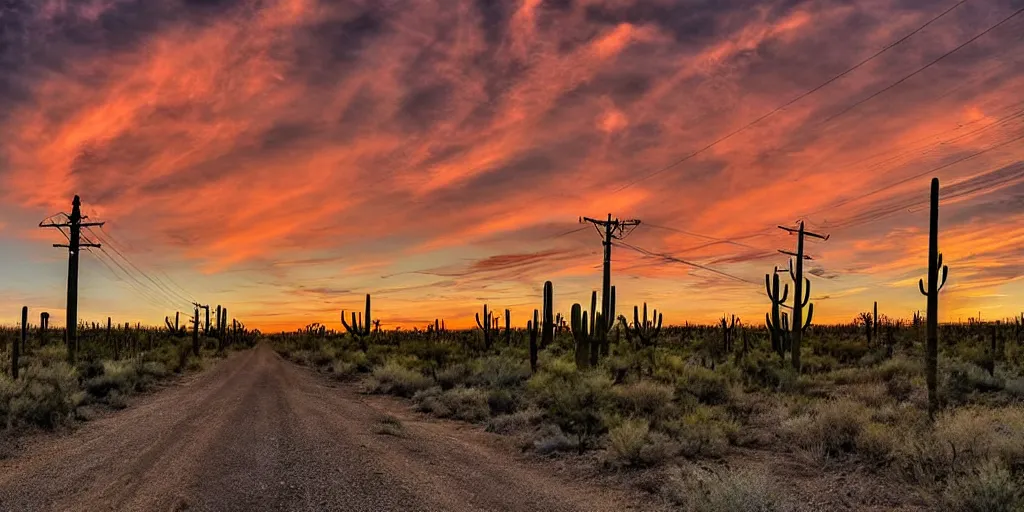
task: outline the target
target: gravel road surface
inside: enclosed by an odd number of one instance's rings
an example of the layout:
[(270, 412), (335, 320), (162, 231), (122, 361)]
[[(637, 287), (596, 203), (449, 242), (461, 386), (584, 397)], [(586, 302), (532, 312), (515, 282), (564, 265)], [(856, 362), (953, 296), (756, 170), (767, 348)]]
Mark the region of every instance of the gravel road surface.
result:
[[(0, 510), (7, 511), (168, 511), (173, 510), (240, 511), (284, 510), (393, 511), (603, 511), (648, 510), (630, 493), (558, 473), (555, 466), (525, 460), (479, 428), (422, 418), (393, 398), (361, 396), (349, 386), (339, 385), (283, 359), (264, 345), (252, 350), (234, 353), (211, 369), (134, 402), (130, 408), (87, 423), (69, 433), (44, 436), (31, 442), (12, 458), (0, 462)], [(380, 420), (386, 413), (402, 419), (403, 436), (380, 434)]]

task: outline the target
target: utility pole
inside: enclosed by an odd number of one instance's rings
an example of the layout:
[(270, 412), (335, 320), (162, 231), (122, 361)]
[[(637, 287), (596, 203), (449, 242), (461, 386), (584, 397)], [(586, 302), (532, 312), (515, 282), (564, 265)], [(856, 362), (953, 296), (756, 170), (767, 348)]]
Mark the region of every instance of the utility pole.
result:
[(53, 247), (66, 247), (69, 251), (67, 294), (66, 341), (68, 346), (69, 359), (73, 363), (77, 353), (78, 292), (79, 254), (81, 247), (92, 247), (99, 248), (101, 244), (87, 243), (81, 243), (81, 227), (104, 226), (104, 222), (82, 222), (89, 218), (82, 215), (80, 210), (81, 202), (79, 196), (75, 194), (72, 204), (72, 213), (67, 215), (68, 223), (48, 223), (40, 222), (39, 227), (51, 227), (60, 229), (65, 227), (69, 228), (69, 244), (53, 244)]
[[(611, 262), (612, 240), (620, 240), (626, 237), (634, 229), (642, 223), (637, 219), (622, 220), (615, 218), (609, 213), (606, 220), (599, 220), (587, 217), (580, 217), (580, 223), (588, 222), (594, 225), (602, 235), (604, 248), (603, 265), (602, 298), (602, 323), (597, 327), (601, 330), (600, 339), (605, 339), (610, 328), (614, 323), (614, 318), (607, 318), (611, 313), (610, 295), (611, 279)], [(601, 343), (601, 356), (607, 355), (608, 349), (607, 344)], [(590, 313), (596, 316), (596, 311)]]
[(830, 235), (822, 235), (806, 231), (804, 227), (804, 222), (800, 220), (798, 230), (780, 225), (779, 228), (792, 234), (796, 232), (798, 236), (797, 249), (796, 253), (783, 250), (779, 250), (779, 252), (796, 258), (794, 274), (791, 266), (791, 276), (794, 281), (794, 295), (792, 323), (792, 365), (799, 373), (800, 367), (800, 356), (802, 333), (809, 323), (805, 325), (803, 321), (803, 306), (808, 303), (809, 295), (809, 281), (807, 291), (804, 293), (803, 263), (804, 259), (811, 260), (810, 256), (804, 256), (804, 241), (805, 235), (827, 241)]

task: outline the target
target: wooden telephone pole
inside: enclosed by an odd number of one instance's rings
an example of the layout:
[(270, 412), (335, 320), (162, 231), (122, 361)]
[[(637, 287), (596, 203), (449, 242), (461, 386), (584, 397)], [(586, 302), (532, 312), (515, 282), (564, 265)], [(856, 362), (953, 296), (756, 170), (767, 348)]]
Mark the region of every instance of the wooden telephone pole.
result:
[[(602, 311), (603, 325), (598, 326), (602, 336), (606, 336), (609, 329), (614, 324), (615, 318), (607, 318), (612, 314), (610, 301), (611, 297), (611, 262), (612, 240), (620, 240), (626, 237), (634, 229), (642, 223), (637, 219), (622, 220), (615, 218), (609, 213), (606, 220), (599, 220), (587, 217), (581, 217), (579, 221), (593, 224), (602, 235), (604, 248), (603, 265), (602, 298)], [(602, 343), (602, 351), (607, 351), (607, 346)], [(596, 311), (590, 313), (596, 316)]]
[(796, 258), (795, 265), (791, 266), (791, 276), (794, 281), (794, 300), (792, 309), (793, 313), (792, 320), (792, 346), (791, 351), (793, 368), (799, 371), (801, 366), (800, 355), (802, 336), (803, 331), (808, 326), (803, 321), (803, 306), (809, 302), (809, 280), (807, 291), (804, 290), (803, 261), (812, 257), (804, 255), (804, 236), (827, 240), (830, 235), (822, 235), (805, 231), (804, 222), (800, 221), (798, 229), (781, 226), (777, 227), (792, 234), (796, 233), (798, 237), (796, 253), (779, 249), (779, 252)]
[(63, 233), (63, 228), (69, 228), (70, 233), (66, 233), (70, 244), (53, 244), (53, 247), (66, 247), (69, 251), (67, 294), (67, 307), (66, 328), (69, 359), (73, 363), (76, 356), (78, 342), (77, 335), (78, 311), (78, 289), (79, 255), (80, 249), (84, 247), (92, 247), (99, 248), (101, 244), (87, 243), (81, 243), (81, 227), (104, 226), (104, 222), (82, 222), (89, 218), (82, 215), (80, 210), (81, 202), (79, 196), (75, 194), (72, 204), (72, 213), (67, 216), (67, 223), (40, 222), (39, 227), (59, 228)]

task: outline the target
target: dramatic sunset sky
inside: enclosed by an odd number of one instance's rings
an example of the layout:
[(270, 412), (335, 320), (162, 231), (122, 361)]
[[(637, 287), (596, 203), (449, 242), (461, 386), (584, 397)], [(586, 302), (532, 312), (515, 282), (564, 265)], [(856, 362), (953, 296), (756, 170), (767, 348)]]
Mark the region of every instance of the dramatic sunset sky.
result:
[(731, 277), (619, 246), (612, 256), (620, 312), (644, 300), (664, 312), (666, 323), (709, 322), (728, 312), (760, 325), (767, 307), (763, 275), (787, 261), (776, 249), (795, 249), (795, 238), (776, 228), (804, 219), (809, 229), (832, 237), (807, 244), (817, 322), (849, 321), (877, 300), (882, 313), (905, 318), (926, 305), (916, 281), (926, 273), (929, 180), (942, 180), (940, 248), (951, 271), (939, 303), (943, 320), (1006, 317), (1024, 308), (1024, 15), (1016, 16), (904, 81), (897, 82), (1024, 7), (1020, 0), (971, 0), (847, 75), (685, 161), (680, 160), (841, 73), (957, 4), (957, 0), (350, 0), (6, 0), (0, 3), (0, 323), (14, 323), (23, 304), (63, 325), (67, 251), (50, 247), (65, 241), (60, 232), (36, 226), (81, 194), (86, 215), (108, 223), (89, 237), (108, 245), (82, 254), (80, 305), (83, 320), (162, 323), (164, 315), (189, 311), (188, 300), (225, 305), (251, 328), (291, 330), (315, 321), (337, 329), (339, 310), (360, 307), (367, 292), (384, 327), (423, 325), (443, 317), (449, 326), (468, 327), (484, 302), (496, 311), (511, 307), (517, 326), (538, 306), (544, 280), (554, 281), (557, 310), (565, 312), (600, 287), (601, 240), (578, 216), (640, 218), (644, 223), (624, 241), (637, 248), (708, 267)]

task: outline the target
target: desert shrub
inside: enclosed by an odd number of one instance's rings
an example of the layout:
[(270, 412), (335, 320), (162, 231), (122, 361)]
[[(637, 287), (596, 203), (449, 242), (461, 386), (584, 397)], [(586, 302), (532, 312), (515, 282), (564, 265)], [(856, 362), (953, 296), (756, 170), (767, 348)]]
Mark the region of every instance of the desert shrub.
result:
[(974, 393), (987, 393), (1001, 390), (1004, 386), (999, 379), (990, 375), (979, 367), (973, 364), (961, 362), (954, 362), (943, 376), (941, 394), (952, 403), (966, 403)]
[(487, 392), (478, 388), (456, 388), (445, 391), (441, 391), (436, 387), (430, 390), (415, 394), (418, 410), (431, 413), (436, 416), (446, 418), (452, 418), (470, 422), (478, 422), (487, 419), (490, 411), (487, 401)]
[(84, 393), (80, 391), (76, 372), (70, 365), (60, 362), (44, 367), (35, 365), (28, 367), (19, 380), (12, 382), (4, 377), (0, 382), (0, 420), (9, 427), (21, 425), (33, 425), (49, 428), (54, 428), (68, 421), (77, 406), (84, 397)]
[(340, 359), (335, 359), (327, 365), (326, 369), (330, 374), (332, 378), (339, 380), (344, 380), (349, 379), (356, 375), (358, 371), (357, 366), (353, 363), (347, 362)]
[(702, 403), (712, 405), (722, 404), (728, 402), (730, 395), (730, 384), (724, 376), (712, 370), (697, 366), (690, 366), (676, 383), (677, 390), (680, 394), (687, 393), (697, 398)]
[(612, 401), (611, 381), (606, 376), (596, 373), (580, 373), (571, 368), (567, 370), (568, 363), (560, 364), (553, 362), (545, 370), (540, 372), (528, 381), (528, 389), (535, 403), (546, 412), (547, 418), (567, 434), (575, 437), (580, 450), (584, 450), (606, 429), (605, 414)]
[(881, 464), (886, 464), (891, 458), (893, 452), (900, 442), (900, 436), (893, 428), (883, 424), (873, 422), (869, 422), (858, 432), (854, 440), (857, 453), (866, 459)]
[(491, 414), (497, 415), (500, 414), (509, 414), (514, 412), (520, 407), (521, 397), (521, 391), (517, 393), (505, 388), (496, 388), (489, 391), (487, 397), (487, 401)]
[(536, 425), (543, 419), (543, 413), (536, 409), (526, 409), (509, 414), (505, 414), (493, 417), (488, 420), (486, 428), (488, 432), (503, 434), (510, 434), (521, 431)]
[(1014, 478), (1010, 471), (1003, 466), (988, 462), (966, 476), (954, 479), (947, 487), (943, 495), (944, 509), (954, 512), (1019, 512), (1024, 509), (1024, 482)]
[(466, 364), (457, 363), (448, 366), (435, 373), (437, 382), (443, 390), (451, 389), (465, 384), (473, 373)]
[(374, 427), (374, 432), (378, 434), (399, 437), (403, 437), (405, 434), (405, 428), (401, 421), (397, 418), (391, 415), (386, 415), (379, 419)]
[(829, 355), (821, 355), (809, 354), (802, 358), (801, 365), (804, 372), (814, 374), (831, 371), (839, 366), (839, 361), (835, 358)]
[(727, 452), (730, 441), (739, 433), (739, 428), (735, 423), (724, 417), (714, 409), (699, 407), (692, 412), (676, 420), (666, 422), (662, 428), (678, 443), (680, 453), (689, 458), (717, 458), (722, 456)]
[(373, 370), (371, 378), (367, 380), (365, 387), (367, 391), (373, 393), (390, 394), (410, 398), (417, 392), (433, 386), (433, 380), (429, 377), (423, 375), (417, 371), (411, 370), (394, 362), (389, 362), (383, 366)]
[(157, 361), (148, 361), (141, 364), (138, 374), (149, 376), (155, 379), (159, 379), (166, 378), (170, 373), (166, 366), (162, 363)]
[(933, 429), (921, 430), (918, 435), (910, 436), (894, 450), (895, 466), (913, 480), (928, 485), (941, 483), (976, 470), (986, 463), (995, 463), (1010, 467), (1021, 467), (1024, 463), (1024, 445), (1020, 441), (1024, 436), (1024, 412), (1018, 408), (991, 409), (973, 406), (949, 411), (938, 416)]
[(917, 359), (912, 359), (902, 356), (896, 356), (881, 363), (873, 373), (879, 380), (889, 381), (896, 377), (901, 376), (909, 379), (918, 376), (924, 375), (924, 366), (922, 361)]
[(126, 396), (113, 389), (107, 397), (106, 402), (109, 406), (115, 409), (122, 409), (127, 408), (128, 405)]
[(675, 409), (672, 402), (674, 395), (672, 387), (649, 381), (640, 381), (631, 384), (615, 388), (615, 401), (618, 409), (623, 415), (645, 418), (656, 425), (673, 415)]
[(309, 363), (318, 368), (327, 366), (334, 362), (336, 358), (335, 350), (330, 346), (322, 344), (312, 351), (309, 356)]
[(903, 402), (910, 399), (916, 388), (910, 377), (904, 374), (897, 374), (886, 380), (886, 390), (887, 394), (898, 402)]
[(847, 399), (818, 403), (809, 414), (803, 414), (786, 421), (783, 426), (783, 433), (796, 445), (819, 456), (830, 457), (854, 452), (856, 448), (856, 441), (868, 420), (869, 412), (865, 406)]
[(695, 468), (683, 469), (679, 468), (670, 473), (662, 489), (662, 493), (682, 510), (692, 512), (772, 512), (788, 510), (775, 488), (765, 476), (748, 472), (741, 472), (720, 474), (704, 469)]
[(532, 376), (528, 362), (520, 358), (515, 358), (504, 355), (486, 357), (473, 362), (473, 374), (468, 382), (472, 385), (503, 388), (518, 387)]
[(529, 443), (536, 452), (544, 455), (561, 452), (578, 451), (579, 447), (577, 443), (570, 439), (557, 425), (549, 424), (545, 424), (536, 434)]
[(84, 387), (89, 394), (102, 399), (114, 391), (122, 395), (128, 394), (135, 391), (136, 384), (139, 380), (135, 365), (129, 362), (123, 362), (105, 361), (102, 366), (102, 371), (96, 376), (85, 381)]
[(607, 465), (617, 468), (624, 467), (644, 467), (656, 465), (669, 459), (676, 453), (677, 447), (666, 435), (650, 431), (648, 420), (640, 419), (629, 419), (610, 429), (608, 436), (608, 447), (605, 453), (604, 460)]

